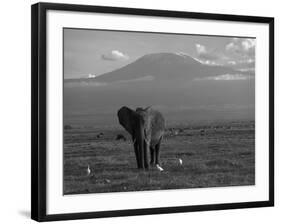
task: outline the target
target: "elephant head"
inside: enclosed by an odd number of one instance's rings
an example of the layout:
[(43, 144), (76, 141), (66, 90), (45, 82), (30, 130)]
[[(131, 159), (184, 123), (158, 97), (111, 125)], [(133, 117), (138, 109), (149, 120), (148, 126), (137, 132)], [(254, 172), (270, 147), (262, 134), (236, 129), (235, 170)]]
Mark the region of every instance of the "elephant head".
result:
[(135, 111), (127, 107), (123, 107), (119, 109), (117, 114), (120, 124), (124, 127), (127, 132), (131, 134), (134, 146), (135, 154), (138, 168), (149, 168), (148, 155), (150, 149), (150, 153), (151, 159), (150, 164), (154, 164), (159, 165), (159, 155), (160, 143), (164, 133), (164, 119), (161, 113), (149, 107), (145, 109), (139, 108)]

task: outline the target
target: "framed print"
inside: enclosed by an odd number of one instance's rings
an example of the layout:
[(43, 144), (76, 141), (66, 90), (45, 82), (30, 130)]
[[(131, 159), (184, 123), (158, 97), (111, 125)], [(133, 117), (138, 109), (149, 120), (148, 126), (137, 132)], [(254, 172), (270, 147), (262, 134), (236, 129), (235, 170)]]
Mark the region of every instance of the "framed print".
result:
[(32, 5), (32, 220), (45, 221), (182, 212), (274, 206), (274, 18), (141, 9), (44, 3)]

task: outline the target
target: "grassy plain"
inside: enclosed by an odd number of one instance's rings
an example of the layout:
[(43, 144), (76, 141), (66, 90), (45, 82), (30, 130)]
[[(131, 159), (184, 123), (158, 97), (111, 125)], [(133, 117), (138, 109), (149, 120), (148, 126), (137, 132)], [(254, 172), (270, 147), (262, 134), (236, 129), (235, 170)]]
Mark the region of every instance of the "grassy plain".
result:
[[(64, 194), (98, 193), (105, 192), (116, 192), (149, 190), (195, 188), (251, 185), (255, 184), (255, 130), (253, 121), (226, 121), (222, 122), (202, 123), (188, 125), (179, 125), (167, 127), (166, 134), (161, 146), (160, 162), (164, 170), (162, 173), (153, 166), (149, 171), (141, 171), (136, 168), (136, 164), (135, 157), (130, 137), (122, 128), (105, 128), (89, 126), (83, 126), (77, 127), (68, 126), (64, 131)], [(127, 140), (116, 140), (117, 134), (123, 134)], [(87, 170), (88, 164), (91, 170), (91, 174), (87, 176)], [(179, 162), (179, 158), (183, 161), (181, 166)]]

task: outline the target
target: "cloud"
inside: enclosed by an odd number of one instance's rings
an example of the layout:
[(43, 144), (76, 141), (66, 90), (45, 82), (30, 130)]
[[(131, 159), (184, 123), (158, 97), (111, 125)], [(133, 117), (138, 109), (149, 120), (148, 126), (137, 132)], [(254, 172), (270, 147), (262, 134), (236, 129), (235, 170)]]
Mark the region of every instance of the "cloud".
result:
[(68, 81), (70, 82), (66, 82), (64, 83), (65, 87), (72, 87), (85, 86), (100, 87), (108, 85), (107, 83), (101, 82), (95, 82), (79, 81)]
[(124, 80), (117, 81), (116, 83), (128, 83), (132, 82), (147, 81), (152, 81), (156, 78), (154, 76), (146, 75), (148, 76), (144, 76), (139, 78)]
[(90, 74), (88, 74), (88, 78), (96, 78), (96, 75)]
[(227, 61), (227, 64), (230, 65), (236, 65), (238, 63), (235, 61)]
[(255, 39), (243, 38), (232, 38), (230, 42), (225, 46), (225, 52), (230, 56), (228, 57), (232, 60), (228, 60), (226, 64), (231, 67), (235, 69), (240, 71), (245, 70), (245, 71), (249, 68), (251, 68), (251, 71), (254, 72), (255, 64), (255, 51), (256, 41)]
[(208, 49), (203, 45), (199, 44), (194, 45), (196, 46), (196, 50), (199, 57), (200, 58), (206, 60), (217, 60), (219, 57), (215, 52)]
[(244, 60), (242, 60), (238, 61), (238, 64), (242, 67), (248, 67), (246, 68), (251, 67), (255, 67), (255, 60), (251, 58), (248, 59)]
[(186, 58), (190, 57), (197, 61), (198, 62), (205, 65), (216, 66), (220, 65), (221, 67), (222, 63), (220, 63), (214, 60), (210, 60), (202, 59), (198, 57), (191, 56), (190, 54), (183, 52), (175, 52), (175, 54), (184, 58)]
[(200, 44), (196, 44), (196, 49), (198, 54), (203, 54), (207, 52), (206, 47)]
[(113, 61), (124, 60), (128, 60), (129, 58), (129, 56), (125, 54), (120, 51), (116, 50), (112, 50), (111, 52), (106, 53), (101, 56), (102, 59), (105, 60)]
[(248, 68), (243, 68), (237, 69), (238, 71), (245, 72), (255, 72), (255, 67), (250, 67)]
[(175, 54), (184, 58), (189, 57), (193, 57), (187, 53), (181, 51), (179, 52), (175, 52)]
[(211, 60), (204, 60), (206, 61), (201, 61), (202, 64), (213, 66), (221, 66), (222, 64), (216, 62)]
[(82, 86), (99, 87), (110, 86), (114, 85), (130, 83), (142, 82), (146, 82), (155, 80), (155, 77), (150, 75), (146, 75), (148, 76), (145, 76), (133, 79), (121, 80), (109, 83), (107, 82), (101, 82), (95, 81), (95, 79), (94, 78), (90, 78), (85, 80), (85, 78), (83, 79), (70, 79), (64, 82), (66, 88), (67, 87), (73, 87)]
[(192, 58), (202, 64), (212, 66), (222, 66), (223, 64), (216, 61), (210, 60), (203, 60), (199, 58), (194, 57)]
[(207, 80), (218, 81), (226, 81), (243, 80), (247, 80), (253, 78), (253, 77), (249, 75), (239, 74), (222, 74), (224, 75), (212, 76), (206, 77), (198, 79), (194, 79), (197, 81)]
[(226, 66), (230, 67), (234, 69), (238, 69), (255, 68), (255, 52), (256, 40), (252, 38), (231, 38), (229, 42), (223, 47), (225, 48), (220, 50), (216, 49), (211, 49), (199, 43), (195, 44), (197, 54), (194, 58), (199, 62), (206, 65), (213, 66)]
[(255, 54), (255, 49), (256, 41), (255, 39), (243, 38), (232, 38), (232, 41), (225, 46), (225, 50), (228, 52), (232, 53), (245, 57), (253, 57)]
[(253, 58), (244, 58), (246, 59), (239, 60), (233, 61), (235, 60), (229, 61), (227, 61), (226, 65), (236, 70), (244, 71), (251, 70), (253, 72), (255, 69), (255, 59)]

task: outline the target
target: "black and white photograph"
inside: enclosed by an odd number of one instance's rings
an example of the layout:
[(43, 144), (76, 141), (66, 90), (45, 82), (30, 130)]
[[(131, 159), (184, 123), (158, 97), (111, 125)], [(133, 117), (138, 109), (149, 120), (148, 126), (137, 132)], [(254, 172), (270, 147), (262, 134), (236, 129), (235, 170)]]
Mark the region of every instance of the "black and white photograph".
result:
[(239, 14), (220, 14), (215, 11), (208, 13), (169, 8), (162, 10), (158, 9), (69, 4), (37, 3), (31, 7), (31, 47), (31, 151), (31, 218), (37, 221), (49, 221), (177, 213), (263, 207), (274, 207), (274, 18)]
[(249, 36), (228, 36), (200, 35), (192, 33), (163, 33), (71, 28), (64, 27), (63, 32), (63, 195), (182, 189), (246, 186), (255, 185), (255, 60), (256, 38)]

